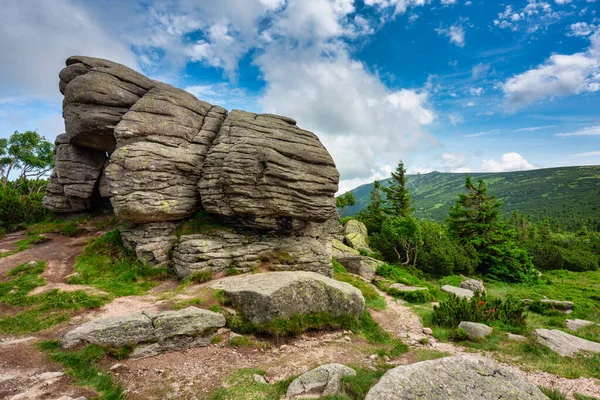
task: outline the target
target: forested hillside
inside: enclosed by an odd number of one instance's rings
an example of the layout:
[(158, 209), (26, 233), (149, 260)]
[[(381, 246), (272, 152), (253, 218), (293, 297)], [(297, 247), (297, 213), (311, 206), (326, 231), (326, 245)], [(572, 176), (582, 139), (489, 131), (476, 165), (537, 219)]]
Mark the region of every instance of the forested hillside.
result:
[[(600, 230), (600, 166), (578, 166), (498, 173), (473, 173), (469, 175), (475, 180), (483, 178), (488, 185), (490, 193), (495, 194), (498, 199), (504, 202), (502, 212), (506, 215), (516, 210), (525, 215), (536, 223), (547, 219), (565, 228), (577, 228), (583, 224), (595, 230)], [(432, 172), (426, 174), (408, 175), (407, 184), (418, 217), (442, 222), (459, 194), (464, 192), (465, 173), (450, 173)], [(368, 204), (373, 184), (366, 184), (350, 191), (356, 198), (356, 206), (346, 208), (345, 215), (354, 215)], [(381, 185), (387, 186), (388, 181), (384, 180)]]

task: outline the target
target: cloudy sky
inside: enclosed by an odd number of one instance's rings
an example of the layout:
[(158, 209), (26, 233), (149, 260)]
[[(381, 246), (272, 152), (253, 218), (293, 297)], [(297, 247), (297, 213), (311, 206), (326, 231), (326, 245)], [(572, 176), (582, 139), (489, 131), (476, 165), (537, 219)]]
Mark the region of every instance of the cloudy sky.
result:
[(450, 171), (506, 171), (569, 165), (600, 164), (600, 0), (335, 0), (104, 0), (2, 0), (0, 10), (0, 138), (19, 130), (36, 129), (50, 139), (63, 132), (58, 76), (67, 56), (78, 54), (108, 58), (189, 91), (204, 100), (223, 106), (292, 116), (302, 128), (314, 130), (332, 154), (341, 173), (340, 191), (389, 175), (399, 159), (403, 159), (409, 172)]

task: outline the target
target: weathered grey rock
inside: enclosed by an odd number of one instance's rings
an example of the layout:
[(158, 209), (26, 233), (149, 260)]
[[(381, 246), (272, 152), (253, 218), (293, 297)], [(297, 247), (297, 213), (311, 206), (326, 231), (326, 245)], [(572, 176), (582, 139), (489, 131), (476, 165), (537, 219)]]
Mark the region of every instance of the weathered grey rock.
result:
[(400, 292), (410, 292), (428, 290), (428, 288), (424, 287), (419, 287), (406, 285), (399, 283), (395, 283), (390, 285), (390, 288), (396, 290)]
[(155, 222), (179, 220), (193, 215), (198, 205), (198, 196), (197, 187), (205, 157), (227, 113), (224, 109), (198, 100), (192, 95), (182, 90), (158, 82), (145, 96), (135, 103), (117, 126), (115, 132), (118, 148), (111, 156), (111, 164), (105, 171), (112, 196), (111, 201), (118, 217), (129, 221), (138, 222)]
[(120, 227), (120, 231), (123, 243), (128, 249), (135, 251), (137, 258), (154, 266), (159, 267), (164, 266), (170, 262), (169, 255), (178, 237), (174, 234), (179, 224), (172, 222), (156, 222), (158, 223), (134, 224), (126, 224)]
[(81, 343), (92, 343), (104, 346), (137, 346), (132, 356), (139, 357), (152, 355), (168, 350), (175, 350), (190, 347), (207, 346), (215, 333), (216, 329), (225, 325), (225, 318), (220, 314), (194, 307), (189, 307), (178, 311), (167, 311), (155, 315), (150, 313), (142, 312), (117, 317), (91, 320), (64, 335), (62, 342), (63, 348), (69, 348)]
[(521, 342), (527, 341), (527, 337), (526, 337), (522, 335), (507, 333), (507, 337), (509, 340), (518, 341), (523, 341)]
[(359, 256), (360, 252), (344, 244), (340, 241), (334, 238), (331, 242), (333, 251), (332, 252), (332, 256), (337, 259), (344, 257), (353, 256)]
[(368, 252), (372, 252), (368, 245), (368, 232), (366, 226), (362, 222), (352, 219), (344, 224), (344, 231), (345, 241), (347, 245), (354, 249), (359, 250), (363, 250)]
[(234, 306), (240, 309), (245, 317), (254, 324), (261, 324), (277, 319), (316, 313), (327, 313), (335, 318), (345, 316), (361, 316), (364, 310), (364, 299), (360, 291), (347, 283), (340, 282), (316, 273), (310, 272), (298, 271), (296, 272), (275, 272), (229, 278), (217, 281), (210, 285), (214, 289), (223, 290)]
[(579, 352), (584, 351), (596, 353), (600, 353), (600, 343), (595, 342), (574, 336), (559, 330), (537, 329), (534, 332), (534, 337), (537, 342), (548, 347), (553, 351), (562, 356), (572, 356)]
[(357, 255), (359, 256), (346, 256), (337, 258), (337, 261), (341, 264), (350, 272), (364, 277), (370, 280), (374, 276), (376, 271), (379, 266), (384, 264), (383, 262), (370, 257)]
[(483, 339), (488, 336), (493, 332), (493, 329), (485, 324), (465, 321), (461, 321), (458, 327), (459, 329), (463, 329), (468, 335), (472, 339)]
[(462, 282), (461, 282), (460, 286), (461, 288), (470, 290), (473, 292), (478, 291), (482, 294), (485, 290), (485, 288), (483, 282), (479, 280), (471, 279), (469, 279)]
[(585, 320), (577, 319), (566, 319), (565, 322), (567, 326), (570, 330), (576, 331), (586, 326), (594, 324), (594, 322)]
[(253, 380), (255, 383), (264, 384), (268, 384), (264, 377), (264, 376), (257, 374), (253, 374)]
[(278, 116), (255, 114), (234, 110), (227, 117), (206, 158), (198, 187), (203, 207), (210, 212), (230, 217), (243, 226), (289, 233), (302, 227), (306, 221), (325, 222), (335, 211), (334, 195), (338, 186), (339, 174), (330, 155), (313, 133), (299, 129), (292, 120)]
[(71, 212), (82, 212), (90, 209), (92, 205), (92, 199), (98, 185), (98, 181), (107, 158), (106, 153), (96, 150), (69, 144), (69, 140), (66, 134), (61, 134), (56, 138), (54, 152), (55, 166), (47, 188), (47, 193), (43, 201), (43, 206), (54, 212), (60, 213)]
[(342, 364), (327, 364), (318, 367), (303, 374), (290, 383), (287, 390), (286, 398), (314, 397), (333, 396), (340, 394), (342, 387), (342, 378), (345, 376), (356, 376), (356, 372), (352, 369)]
[(458, 296), (460, 298), (464, 298), (469, 299), (473, 297), (474, 293), (474, 292), (468, 289), (465, 289), (456, 287), (449, 285), (445, 285), (441, 287), (441, 291)]
[(470, 355), (461, 355), (416, 363), (409, 365), (397, 367), (385, 373), (381, 379), (369, 391), (365, 400), (386, 400), (409, 399), (432, 400), (446, 399), (461, 400), (502, 400), (506, 399), (519, 400), (547, 400), (546, 396), (534, 385), (526, 381), (518, 374), (500, 365), (491, 359)]
[(151, 89), (155, 86), (156, 82), (123, 65), (110, 61), (97, 58), (78, 56), (73, 56), (66, 60), (67, 67), (62, 70), (59, 75), (61, 81), (60, 88), (65, 97), (63, 103), (63, 115), (65, 119), (65, 128), (71, 143), (86, 147), (109, 152), (114, 151), (116, 144), (114, 129), (131, 107)]
[(331, 277), (333, 273), (331, 258), (326, 249), (317, 239), (305, 236), (297, 237), (280, 237), (238, 233), (226, 231), (219, 231), (210, 235), (206, 234), (182, 235), (173, 252), (173, 267), (178, 276), (183, 277), (196, 272), (211, 270), (216, 275), (232, 267), (244, 270), (255, 268), (262, 265), (276, 271), (312, 271)]

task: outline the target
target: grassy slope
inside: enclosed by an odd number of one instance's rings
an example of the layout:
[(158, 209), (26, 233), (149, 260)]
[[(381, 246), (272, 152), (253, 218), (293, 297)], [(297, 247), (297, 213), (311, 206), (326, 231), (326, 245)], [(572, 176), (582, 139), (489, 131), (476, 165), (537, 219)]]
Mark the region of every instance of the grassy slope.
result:
[[(597, 200), (600, 194), (600, 166), (582, 166), (580, 167), (566, 167), (502, 173), (474, 173), (470, 174), (475, 180), (482, 178), (487, 182), (490, 192), (504, 202), (503, 212), (508, 214), (515, 210), (527, 215), (536, 222), (548, 218), (568, 224), (574, 221), (594, 226), (600, 226), (600, 205)], [(447, 215), (450, 207), (455, 201), (459, 193), (463, 193), (465, 174), (432, 172), (427, 174), (409, 175), (407, 185), (411, 193), (416, 211), (419, 217), (441, 222)], [(368, 204), (372, 183), (351, 190), (357, 201), (356, 206), (347, 208), (346, 215), (353, 215)]]

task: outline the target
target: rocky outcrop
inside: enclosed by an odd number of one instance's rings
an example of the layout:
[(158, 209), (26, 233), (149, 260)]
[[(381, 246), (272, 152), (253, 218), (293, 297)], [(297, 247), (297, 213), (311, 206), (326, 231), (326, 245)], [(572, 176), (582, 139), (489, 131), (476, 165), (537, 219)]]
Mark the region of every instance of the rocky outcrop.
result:
[(57, 213), (82, 212), (91, 209), (94, 195), (99, 195), (98, 181), (104, 167), (107, 157), (105, 152), (70, 144), (67, 134), (62, 134), (57, 136), (55, 143), (54, 157), (56, 165), (50, 179), (46, 195), (43, 201), (45, 207)]
[(593, 325), (594, 323), (595, 322), (585, 320), (577, 319), (566, 319), (565, 322), (567, 326), (570, 330), (576, 331), (580, 329), (589, 325)]
[(534, 385), (526, 381), (518, 374), (487, 358), (469, 355), (463, 355), (416, 363), (409, 365), (397, 367), (386, 372), (380, 380), (369, 391), (365, 400), (385, 400), (408, 399), (433, 400), (445, 399), (468, 400), (478, 400), (482, 399), (491, 400), (511, 399), (520, 400), (547, 400), (546, 396)]
[(355, 256), (359, 256), (360, 252), (344, 244), (340, 241), (334, 238), (331, 242), (332, 244), (332, 256), (337, 259), (345, 257)]
[(399, 283), (394, 283), (389, 286), (390, 289), (400, 292), (407, 292), (424, 291), (429, 289), (425, 287), (419, 287), (406, 285)]
[(461, 321), (458, 328), (466, 332), (470, 339), (474, 339), (476, 340), (483, 339), (493, 333), (493, 329), (485, 324), (465, 321)]
[(81, 343), (91, 343), (106, 346), (116, 347), (125, 346), (136, 346), (132, 357), (138, 357), (152, 355), (168, 350), (176, 350), (191, 347), (204, 346), (209, 344), (217, 329), (224, 326), (226, 322), (223, 315), (194, 307), (190, 307), (177, 311), (168, 311), (157, 314), (142, 312), (117, 317), (92, 320), (65, 334), (62, 341), (63, 348), (69, 348)]
[(600, 353), (600, 343), (591, 341), (571, 335), (565, 332), (559, 330), (535, 329), (534, 332), (534, 337), (537, 342), (548, 347), (553, 351), (562, 356), (573, 356), (579, 352), (585, 352)]
[(485, 292), (485, 288), (483, 282), (478, 280), (472, 279), (468, 279), (460, 283), (461, 288), (469, 290), (473, 292), (477, 291), (481, 293)]
[(170, 261), (170, 253), (177, 239), (175, 232), (179, 224), (172, 222), (158, 222), (156, 223), (137, 224), (131, 223), (123, 225), (120, 229), (121, 237), (126, 248), (134, 251), (138, 259), (157, 267), (164, 266)]
[(277, 320), (320, 313), (324, 313), (334, 318), (338, 318), (347, 316), (358, 317), (363, 314), (365, 302), (360, 291), (347, 283), (340, 282), (316, 273), (308, 272), (273, 272), (253, 275), (229, 278), (213, 282), (210, 287), (217, 290), (223, 290), (226, 296), (234, 307), (238, 308), (246, 319), (256, 325), (264, 324)]
[[(248, 262), (239, 255), (242, 244), (257, 250), (246, 254), (254, 265), (268, 252), (290, 253), (296, 264), (272, 263), (274, 269), (294, 270), (303, 269), (331, 275), (332, 236), (339, 231), (334, 197), (338, 184), (339, 174), (329, 153), (313, 133), (300, 129), (291, 118), (267, 114), (254, 114), (236, 110), (229, 113), (224, 109), (199, 100), (188, 92), (151, 79), (123, 65), (107, 60), (81, 56), (67, 58), (66, 66), (60, 73), (59, 89), (64, 96), (63, 107), (66, 134), (58, 136), (55, 156), (56, 166), (49, 183), (44, 205), (53, 212), (78, 212), (91, 210), (95, 204), (109, 199), (117, 216), (128, 223), (121, 230), (125, 245), (135, 251), (139, 259), (155, 265), (167, 265), (174, 245), (178, 247), (176, 267), (182, 277), (194, 270), (211, 269), (217, 271)], [(202, 238), (183, 238), (178, 245), (174, 227), (203, 209), (222, 219), (224, 223), (239, 230), (239, 237), (210, 238), (207, 248), (193, 248)]]
[(345, 376), (356, 376), (356, 371), (342, 364), (327, 364), (318, 367), (303, 374), (291, 382), (287, 389), (286, 398), (290, 399), (297, 398), (319, 398), (327, 396), (334, 396), (339, 395), (342, 391), (342, 378)]
[(454, 286), (448, 285), (444, 285), (441, 287), (441, 291), (452, 295), (455, 295), (460, 298), (470, 299), (474, 296), (474, 292), (468, 289), (460, 288)]
[(366, 226), (362, 222), (352, 219), (344, 224), (344, 235), (346, 244), (352, 248), (358, 250), (362, 250), (371, 253), (371, 250), (368, 245), (368, 232)]
[(185, 277), (196, 272), (210, 271), (214, 274), (218, 274), (232, 268), (245, 272), (256, 267), (263, 266), (273, 271), (291, 271), (296, 270), (317, 272), (326, 276), (332, 276), (331, 257), (321, 242), (314, 238), (305, 236), (297, 237), (286, 237), (268, 236), (253, 234), (244, 234), (222, 230), (212, 234), (183, 235), (173, 250), (173, 269), (179, 277)]
[(207, 211), (232, 218), (243, 226), (287, 233), (303, 229), (307, 221), (323, 222), (330, 218), (335, 210), (334, 196), (339, 176), (332, 158), (313, 133), (299, 129), (294, 121), (289, 118), (266, 114), (254, 114), (234, 109), (227, 117), (205, 160), (201, 179), (198, 186), (203, 206)]
[(383, 262), (367, 256), (353, 255), (355, 256), (346, 256), (335, 259), (342, 265), (350, 272), (364, 277), (371, 280), (374, 276), (378, 267), (384, 264)]

